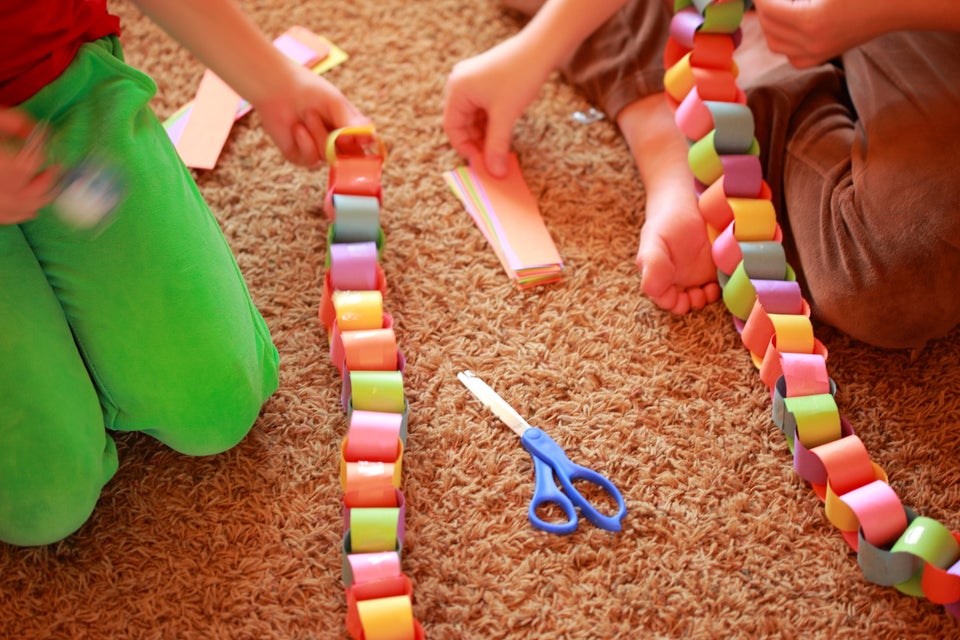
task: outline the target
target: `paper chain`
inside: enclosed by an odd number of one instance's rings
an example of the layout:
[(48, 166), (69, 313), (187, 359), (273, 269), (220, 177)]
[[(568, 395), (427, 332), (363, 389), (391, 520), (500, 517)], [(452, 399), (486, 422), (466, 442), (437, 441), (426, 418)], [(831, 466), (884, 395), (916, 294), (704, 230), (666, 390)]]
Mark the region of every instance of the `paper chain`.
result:
[(328, 190), (323, 207), (331, 223), (328, 230), (328, 255), (318, 316), (328, 336), (331, 359), (342, 378), (341, 402), (348, 420), (348, 433), (341, 443), (340, 481), (343, 492), (342, 572), (346, 593), (348, 634), (355, 640), (420, 640), (426, 637), (422, 625), (413, 617), (411, 580), (401, 572), (400, 557), (404, 536), (405, 500), (400, 488), (402, 455), (406, 444), (408, 411), (403, 384), (404, 359), (397, 344), (391, 316), (384, 312), (385, 276), (379, 261), (385, 239), (379, 219), (382, 204), (381, 171), (387, 153), (373, 126), (342, 128), (329, 135), (326, 151), (329, 168)]
[(750, 0), (676, 0), (665, 56), (665, 89), (679, 128), (689, 140), (689, 164), (694, 176), (700, 210), (707, 227), (725, 303), (763, 381), (771, 392), (773, 420), (785, 436), (796, 472), (810, 484), (824, 505), (827, 518), (856, 552), (865, 580), (944, 605), (953, 616), (960, 618), (960, 534), (905, 507), (846, 419), (841, 417), (835, 401), (836, 386), (826, 369), (827, 349), (813, 336), (809, 305), (802, 295), (791, 267), (787, 264), (769, 187), (763, 179), (753, 119), (743, 91), (737, 85), (733, 53), (740, 40), (740, 24)]

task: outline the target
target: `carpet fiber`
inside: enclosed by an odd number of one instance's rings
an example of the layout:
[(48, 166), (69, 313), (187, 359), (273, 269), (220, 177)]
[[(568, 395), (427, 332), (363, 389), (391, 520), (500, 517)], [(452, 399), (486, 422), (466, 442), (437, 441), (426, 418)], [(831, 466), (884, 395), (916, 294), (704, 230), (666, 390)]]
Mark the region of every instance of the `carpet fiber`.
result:
[[(300, 3), (250, 0), (244, 6), (272, 38), (296, 23), (329, 37), (352, 57), (327, 75), (373, 119), (391, 151), (384, 177), (386, 304), (408, 363), (404, 386), (412, 409), (403, 471), (408, 533), (401, 564), (414, 584), (415, 613), (431, 638), (888, 638), (957, 636), (959, 626), (937, 605), (869, 584), (808, 485), (794, 474), (785, 442), (770, 420), (768, 397), (723, 307), (687, 316), (671, 317), (640, 295), (634, 259), (645, 196), (624, 144), (612, 123), (577, 124), (570, 115), (590, 105), (555, 78), (516, 127), (516, 151), (566, 266), (562, 282), (521, 293), (509, 280), (477, 229), (444, 184), (440, 173), (462, 164), (440, 129), (444, 77), (456, 61), (485, 49), (516, 30), (517, 22), (488, 2), (377, 0)], [(347, 425), (338, 403), (340, 383), (316, 317), (326, 250), (325, 173), (286, 166), (251, 114), (236, 125), (217, 169), (196, 174), (199, 186), (219, 219), (282, 355), (281, 386), (246, 439), (232, 451), (210, 458), (186, 458), (139, 434), (116, 434), (122, 464), (89, 523), (69, 539), (42, 549), (0, 548), (0, 630), (9, 638), (341, 638), (346, 636), (340, 546), (339, 446)], [(815, 330), (830, 350), (829, 370), (839, 386), (838, 403), (906, 505), (954, 529), (960, 512), (958, 332), (918, 352), (886, 352), (866, 347), (822, 326)], [(622, 488), (629, 509), (621, 534), (610, 534), (583, 522), (575, 534), (561, 538), (532, 529), (525, 516), (532, 489), (532, 463), (516, 438), (462, 388), (455, 373), (468, 367), (484, 377), (532, 422), (552, 434), (577, 460), (602, 471)], [(124, 21), (127, 58), (157, 80), (156, 112), (165, 118), (194, 95), (203, 67), (126, 3), (112, 3)]]

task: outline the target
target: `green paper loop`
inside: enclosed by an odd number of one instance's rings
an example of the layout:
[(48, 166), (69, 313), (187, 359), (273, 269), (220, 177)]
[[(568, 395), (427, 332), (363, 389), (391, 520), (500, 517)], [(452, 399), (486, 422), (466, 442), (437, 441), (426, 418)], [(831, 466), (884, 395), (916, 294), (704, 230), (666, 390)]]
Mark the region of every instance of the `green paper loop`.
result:
[[(920, 516), (912, 521), (904, 532), (891, 548), (891, 552), (908, 552), (930, 564), (945, 570), (960, 557), (960, 545), (945, 526), (932, 518)], [(922, 567), (907, 581), (894, 585), (896, 589), (908, 595), (919, 597), (925, 596), (921, 587)]]
[[(723, 175), (723, 166), (716, 145), (717, 130), (715, 129), (699, 140), (690, 145), (688, 152), (688, 163), (695, 178), (706, 185), (710, 185)], [(754, 137), (748, 147), (731, 155), (759, 155), (759, 143)]]
[(743, 321), (747, 320), (753, 308), (756, 298), (756, 290), (747, 275), (742, 261), (730, 276), (722, 293), (723, 300), (730, 313)]
[(830, 394), (820, 394), (807, 396), (790, 397), (784, 398), (784, 408), (796, 426), (795, 435), (799, 437), (804, 446), (809, 450), (815, 447), (835, 441), (841, 437), (841, 428), (839, 412), (834, 396)]
[[(710, 0), (693, 0), (704, 17), (704, 22), (698, 32), (705, 33), (733, 34), (739, 29), (744, 13), (744, 5), (742, 1), (734, 0), (729, 2), (715, 3)], [(700, 5), (704, 5), (701, 9)]]
[(398, 548), (398, 525), (400, 512), (399, 508), (352, 508), (350, 512), (350, 540), (351, 548), (354, 553), (392, 551)]
[(391, 413), (403, 413), (406, 406), (404, 393), (402, 373), (398, 371), (350, 371), (351, 397), (353, 410), (379, 411)]

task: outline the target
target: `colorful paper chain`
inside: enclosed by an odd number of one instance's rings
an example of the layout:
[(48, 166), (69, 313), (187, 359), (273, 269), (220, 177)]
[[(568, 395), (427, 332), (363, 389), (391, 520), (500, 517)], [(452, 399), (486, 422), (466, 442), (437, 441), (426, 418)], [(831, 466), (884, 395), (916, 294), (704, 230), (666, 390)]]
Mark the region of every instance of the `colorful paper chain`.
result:
[(785, 257), (769, 187), (763, 179), (752, 113), (736, 81), (737, 69), (732, 56), (741, 36), (740, 25), (750, 0), (676, 0), (665, 55), (665, 90), (679, 128), (689, 140), (689, 164), (694, 176), (700, 212), (706, 223), (725, 303), (763, 381), (771, 392), (773, 420), (785, 436), (796, 472), (809, 483), (825, 507), (826, 516), (856, 553), (865, 580), (944, 605), (953, 616), (960, 618), (960, 536), (932, 518), (922, 517), (905, 507), (846, 419), (841, 417), (835, 400), (836, 386), (826, 369), (827, 349), (813, 334), (808, 304)]
[(407, 436), (408, 405), (403, 388), (404, 359), (398, 347), (391, 316), (384, 312), (385, 275), (379, 262), (385, 240), (379, 217), (382, 204), (381, 174), (386, 155), (383, 144), (372, 126), (342, 128), (329, 135), (326, 152), (329, 168), (328, 191), (323, 205), (331, 224), (328, 230), (328, 251), (319, 318), (328, 336), (331, 359), (342, 378), (341, 404), (347, 415), (348, 431), (341, 444), (340, 481), (343, 492), (342, 572), (346, 593), (348, 634), (355, 640), (419, 640), (425, 637), (422, 625), (413, 617), (411, 580), (401, 572), (400, 557), (404, 538), (405, 500), (400, 488), (402, 458)]

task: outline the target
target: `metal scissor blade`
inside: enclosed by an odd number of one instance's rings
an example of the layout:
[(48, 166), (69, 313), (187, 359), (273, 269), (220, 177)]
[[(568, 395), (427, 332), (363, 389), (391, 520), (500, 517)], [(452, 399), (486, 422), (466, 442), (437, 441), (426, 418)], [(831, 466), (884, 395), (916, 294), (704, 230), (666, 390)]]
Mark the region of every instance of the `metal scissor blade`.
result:
[(492, 411), (495, 415), (518, 435), (522, 435), (524, 431), (531, 427), (507, 402), (488, 385), (471, 371), (467, 370), (457, 374), (458, 378), (467, 389), (479, 400)]

